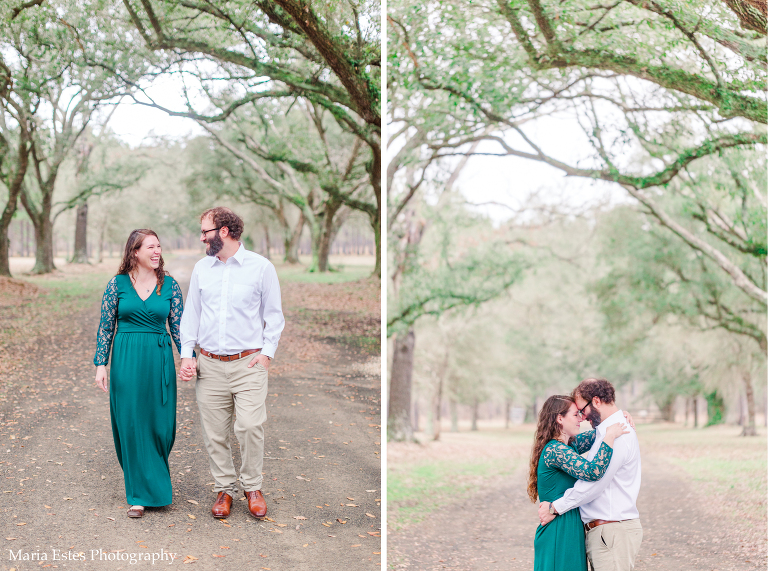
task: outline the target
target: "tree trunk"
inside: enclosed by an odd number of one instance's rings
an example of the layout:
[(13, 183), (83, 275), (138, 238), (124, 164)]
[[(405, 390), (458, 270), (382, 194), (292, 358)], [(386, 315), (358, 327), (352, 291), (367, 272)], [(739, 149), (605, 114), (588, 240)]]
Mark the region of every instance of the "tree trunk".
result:
[(306, 222), (306, 218), (303, 212), (300, 212), (298, 221), (292, 232), (288, 226), (284, 236), (284, 244), (285, 252), (284, 259), (286, 263), (295, 264), (299, 264), (299, 244), (303, 228)]
[(20, 199), (31, 220), (34, 227), (36, 254), (35, 264), (30, 273), (35, 274), (42, 274), (51, 272), (56, 269), (53, 260), (53, 223), (51, 219), (53, 187), (56, 177), (55, 173), (50, 175), (45, 185), (41, 188), (42, 198), (39, 211), (28, 195), (26, 189), (22, 189)]
[(35, 225), (36, 257), (35, 264), (31, 272), (33, 274), (40, 274), (49, 273), (56, 269), (54, 264), (53, 255), (53, 224), (49, 217), (50, 213), (50, 208), (48, 212), (39, 223)]
[(694, 424), (694, 428), (698, 428), (699, 424), (698, 411), (698, 395), (697, 395), (693, 397), (693, 412)]
[(98, 246), (96, 254), (96, 263), (99, 264), (103, 262), (104, 246), (104, 236), (105, 238), (106, 221), (107, 219), (105, 215), (104, 220), (99, 229), (99, 233)]
[(744, 427), (746, 424), (746, 418), (744, 400), (740, 394), (738, 398), (739, 410), (739, 415), (737, 423), (740, 426)]
[(11, 277), (9, 256), (10, 242), (8, 231), (13, 214), (15, 210), (15, 205), (7, 204), (0, 219), (0, 276)]
[(375, 267), (371, 275), (381, 278), (381, 240), (380, 213), (377, 213), (377, 217), (370, 217), (371, 226), (374, 234)]
[(323, 273), (327, 272), (329, 270), (328, 259), (330, 252), (330, 234), (323, 229), (320, 235), (320, 242), (318, 245), (318, 272)]
[(667, 422), (674, 422), (674, 413), (675, 397), (665, 396), (661, 395), (656, 399), (656, 403), (660, 411), (663, 420)]
[(505, 399), (505, 429), (509, 429), (510, 424), (511, 408), (511, 400), (509, 399)]
[(371, 182), (376, 200), (376, 211), (374, 215), (369, 214), (370, 221), (373, 231), (375, 244), (374, 246), (376, 259), (374, 269), (372, 275), (381, 278), (381, 214), (382, 210), (381, 183), (381, 157), (382, 153), (379, 147), (374, 146), (372, 149), (372, 159), (369, 164), (368, 168)]
[(434, 410), (433, 410), (431, 401), (430, 399), (426, 420), (425, 434), (434, 434)]
[(388, 437), (390, 441), (413, 441), (413, 433), (410, 419), (413, 363), (415, 340), (415, 334), (412, 327), (405, 333), (399, 334), (395, 337), (389, 396), (388, 419), (387, 425)]
[(451, 432), (455, 433), (459, 433), (458, 420), (458, 409), (457, 402), (452, 397), (450, 400), (451, 428)]
[(334, 218), (342, 205), (341, 202), (334, 201), (329, 199), (325, 204), (319, 236), (318, 253), (318, 272), (323, 273), (329, 271), (328, 258), (330, 253), (330, 249), (338, 227), (334, 225)]
[(11, 277), (9, 255), (10, 243), (8, 233), (11, 222), (18, 206), (18, 202), (22, 189), (22, 185), (29, 163), (29, 150), (25, 138), (21, 136), (18, 148), (17, 157), (17, 167), (14, 176), (5, 182), (8, 189), (8, 199), (0, 219), (0, 276)]
[(538, 417), (537, 401), (536, 397), (533, 397), (530, 408), (526, 408), (525, 418), (525, 422), (533, 423), (537, 423)]
[(765, 0), (724, 0), (726, 5), (736, 14), (743, 28), (758, 32), (765, 37), (768, 18), (766, 12), (766, 4)]
[(87, 200), (77, 207), (76, 214), (75, 234), (74, 245), (74, 250), (71, 263), (84, 264), (88, 264), (87, 241), (87, 231), (88, 209)]
[(742, 377), (745, 387), (747, 406), (747, 419), (743, 426), (742, 436), (756, 436), (757, 434), (755, 420), (755, 410), (754, 393), (751, 378), (751, 372), (747, 369), (742, 370)]
[(473, 402), (472, 411), (472, 418), (471, 431), (478, 431), (479, 402), (476, 397)]
[(419, 403), (417, 399), (413, 403), (412, 427), (414, 433), (420, 431), (420, 424)]
[(433, 437), (433, 441), (437, 441), (440, 439), (441, 425), (441, 409), (442, 399), (443, 379), (443, 375), (439, 375), (437, 388), (433, 396), (432, 405), (433, 431), (432, 433)]
[(266, 248), (265, 257), (270, 260), (270, 255), (271, 247), (269, 231), (268, 225), (264, 222), (263, 227), (265, 236)]
[(322, 228), (321, 221), (316, 216), (307, 220), (310, 231), (310, 244), (312, 259), (310, 266), (308, 270), (310, 273), (319, 271), (319, 253), (320, 237), (322, 233)]

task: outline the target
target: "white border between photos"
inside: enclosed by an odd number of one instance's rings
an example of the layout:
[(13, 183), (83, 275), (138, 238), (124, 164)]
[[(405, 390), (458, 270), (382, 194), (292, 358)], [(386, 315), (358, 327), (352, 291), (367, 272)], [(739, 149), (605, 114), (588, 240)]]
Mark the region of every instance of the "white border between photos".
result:
[(381, 0), (381, 136), (381, 165), (381, 238), (380, 242), (381, 254), (381, 365), (381, 390), (380, 394), (381, 428), (380, 440), (381, 444), (381, 488), (380, 492), (381, 502), (381, 569), (387, 569), (387, 412), (388, 394), (387, 371), (388, 360), (386, 327), (387, 305), (387, 291), (388, 269), (387, 264), (388, 256), (387, 223), (387, 190), (386, 185), (387, 153), (387, 123), (386, 119), (387, 103), (387, 7), (387, 0)]

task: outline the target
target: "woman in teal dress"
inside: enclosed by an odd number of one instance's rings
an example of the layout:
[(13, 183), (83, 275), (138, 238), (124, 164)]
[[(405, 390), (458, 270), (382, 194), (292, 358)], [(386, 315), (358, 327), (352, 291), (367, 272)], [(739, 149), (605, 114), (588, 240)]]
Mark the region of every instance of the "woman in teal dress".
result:
[[(542, 501), (552, 502), (560, 498), (579, 479), (589, 481), (599, 480), (607, 469), (612, 456), (614, 439), (625, 433), (623, 424), (614, 424), (607, 429), (605, 437), (592, 462), (579, 455), (591, 449), (595, 439), (595, 430), (580, 434), (581, 415), (573, 399), (568, 396), (557, 395), (548, 398), (540, 413), (531, 457), (528, 492), (531, 502)], [(556, 517), (546, 525), (537, 527), (534, 542), (534, 571), (587, 571), (587, 561), (585, 545), (585, 531), (577, 508)]]
[[(93, 363), (97, 366), (96, 383), (103, 391), (109, 390), (111, 421), (117, 458), (123, 470), (129, 517), (142, 517), (146, 506), (164, 506), (172, 503), (172, 489), (168, 458), (175, 440), (176, 418), (176, 373), (171, 341), (180, 349), (179, 327), (183, 309), (182, 292), (177, 282), (164, 271), (159, 239), (153, 230), (139, 229), (132, 232), (127, 241), (123, 258), (118, 274), (110, 280), (103, 297), (97, 348)], [(111, 346), (112, 351), (109, 388), (106, 369)], [(170, 329), (170, 337), (166, 329), (166, 321)]]

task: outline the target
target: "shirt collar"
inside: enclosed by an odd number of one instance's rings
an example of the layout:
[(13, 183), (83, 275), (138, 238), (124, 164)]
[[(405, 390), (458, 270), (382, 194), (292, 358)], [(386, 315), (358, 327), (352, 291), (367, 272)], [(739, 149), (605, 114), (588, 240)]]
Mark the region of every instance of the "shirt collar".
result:
[(625, 418), (621, 409), (620, 409), (606, 419), (601, 422), (595, 430), (602, 435), (604, 435), (608, 427), (618, 422), (624, 422)]
[(245, 251), (246, 251), (242, 242), (239, 242), (239, 247), (237, 251), (232, 257), (234, 259), (238, 262), (238, 264), (242, 266), (245, 256)]
[[(239, 265), (243, 265), (244, 260), (245, 256), (245, 249), (243, 243), (239, 241), (239, 247), (235, 254), (230, 258), (237, 261)], [(212, 260), (209, 267), (213, 267), (217, 263), (224, 263), (216, 256), (211, 256)]]

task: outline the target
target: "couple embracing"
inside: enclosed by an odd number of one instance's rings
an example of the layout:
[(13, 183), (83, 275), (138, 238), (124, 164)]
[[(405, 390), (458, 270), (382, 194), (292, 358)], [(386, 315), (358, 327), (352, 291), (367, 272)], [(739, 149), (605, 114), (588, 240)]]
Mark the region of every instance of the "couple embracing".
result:
[[(614, 388), (607, 380), (591, 378), (580, 383), (570, 396), (557, 395), (548, 398), (540, 412), (530, 464), (528, 494), (532, 502), (540, 501), (539, 510), (540, 525), (537, 529), (534, 541), (534, 571), (587, 571), (587, 559), (594, 571), (632, 571), (643, 535), (636, 503), (641, 481), (641, 466), (639, 446), (631, 417), (616, 406)], [(582, 420), (588, 420), (594, 429), (587, 432), (579, 432)]]
[[(206, 244), (207, 257), (197, 262), (192, 274), (185, 308), (179, 284), (163, 269), (162, 247), (155, 231), (144, 229), (134, 230), (128, 238), (118, 274), (109, 282), (103, 298), (95, 361), (97, 387), (109, 392), (111, 421), (117, 457), (123, 471), (129, 517), (142, 517), (146, 508), (172, 504), (169, 457), (176, 435), (176, 374), (171, 344), (175, 343), (181, 357), (180, 379), (188, 382), (197, 374), (196, 391), (202, 434), (218, 496), (211, 510), (215, 518), (228, 518), (238, 483), (228, 436), (233, 424), (242, 460), (239, 482), (248, 501), (248, 508), (253, 517), (264, 518), (268, 509), (261, 491), (268, 370), (284, 326), (279, 285), (274, 266), (264, 257), (246, 250), (239, 241), (244, 221), (228, 208), (216, 207), (201, 214), (201, 241)], [(109, 384), (106, 376), (111, 346), (112, 352)], [(200, 345), (202, 355), (197, 359), (193, 347)]]

